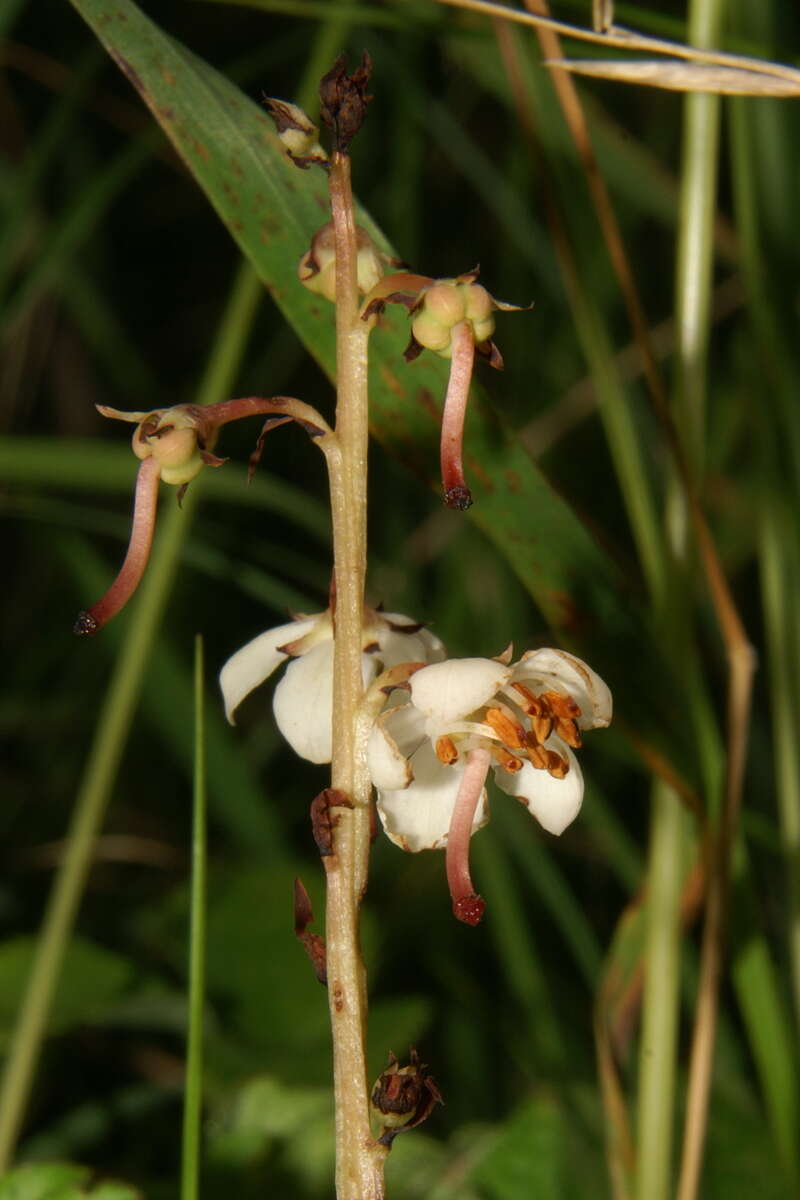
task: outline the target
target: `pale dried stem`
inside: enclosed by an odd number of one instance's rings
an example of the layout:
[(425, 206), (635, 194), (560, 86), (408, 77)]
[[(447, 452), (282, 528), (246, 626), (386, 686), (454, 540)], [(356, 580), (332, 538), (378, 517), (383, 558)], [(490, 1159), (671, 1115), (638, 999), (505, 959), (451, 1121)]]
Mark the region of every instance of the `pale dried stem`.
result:
[(356, 240), (348, 156), (334, 152), (329, 179), (336, 257), (337, 407), (335, 442), (326, 449), (330, 474), (336, 588), (335, 621), (332, 787), (346, 796), (353, 808), (337, 808), (333, 855), (326, 859), (327, 881), (326, 943), (329, 1001), (333, 1043), (337, 1162), (336, 1191), (338, 1200), (380, 1200), (384, 1195), (382, 1168), (386, 1150), (371, 1138), (365, 1052), (366, 986), (359, 942), (359, 908), (367, 877), (370, 830), (371, 785), (358, 715), (363, 689), (361, 666), (364, 587), (366, 564), (366, 503), (368, 424), (367, 351), (369, 326), (359, 318), (356, 266)]
[(727, 748), (725, 787), (718, 826), (710, 838), (710, 856), (696, 1009), (690, 1057), (683, 1145), (677, 1200), (694, 1200), (698, 1193), (706, 1133), (729, 898), (730, 863), (737, 833), (745, 771), (755, 654), (734, 606), (708, 531), (695, 502), (692, 507), (695, 531), (726, 648), (728, 663)]
[(536, 15), (489, 0), (436, 0), (441, 4), (476, 12), (491, 18), (501, 19), (533, 28), (545, 28), (560, 36), (636, 52), (649, 52), (769, 75), (788, 80), (794, 84), (800, 83), (800, 71), (785, 64), (722, 52), (708, 48), (696, 47), (639, 34), (618, 26), (607, 32), (598, 32)]

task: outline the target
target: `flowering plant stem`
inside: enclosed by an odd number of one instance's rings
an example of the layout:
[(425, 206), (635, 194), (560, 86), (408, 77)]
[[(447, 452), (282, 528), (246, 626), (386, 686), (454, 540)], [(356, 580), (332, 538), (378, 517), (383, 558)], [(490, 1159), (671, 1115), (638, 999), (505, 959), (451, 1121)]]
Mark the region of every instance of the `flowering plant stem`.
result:
[(337, 1155), (336, 1180), (337, 1200), (379, 1200), (384, 1195), (382, 1169), (386, 1150), (375, 1141), (370, 1132), (365, 1049), (366, 987), (359, 942), (359, 908), (367, 877), (370, 830), (371, 783), (366, 764), (366, 746), (358, 739), (358, 708), (363, 692), (361, 662), (366, 550), (368, 411), (367, 360), (369, 325), (360, 319), (357, 287), (356, 236), (348, 155), (335, 151), (329, 178), (336, 256), (337, 399), (335, 437), (327, 453), (330, 478), (335, 577), (332, 787), (350, 804), (336, 809), (333, 854), (326, 857), (327, 881), (326, 943), (329, 998), (332, 1031)]

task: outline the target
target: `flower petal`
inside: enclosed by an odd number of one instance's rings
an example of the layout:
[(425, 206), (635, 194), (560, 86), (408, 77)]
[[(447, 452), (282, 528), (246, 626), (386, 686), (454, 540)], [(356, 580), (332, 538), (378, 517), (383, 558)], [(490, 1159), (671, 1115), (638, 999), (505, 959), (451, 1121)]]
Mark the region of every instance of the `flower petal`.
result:
[(368, 744), (368, 766), (374, 784), (378, 789), (391, 790), (405, 789), (415, 776), (408, 758), (417, 749), (424, 738), (424, 718), (411, 704), (404, 704), (384, 712), (373, 727)]
[[(457, 798), (466, 760), (461, 760), (452, 766), (444, 766), (439, 761), (427, 739), (413, 756), (414, 781), (404, 790), (379, 790), (377, 806), (386, 833), (395, 844), (410, 852), (417, 852), (424, 849), (439, 849), (446, 845), (453, 809)], [(484, 788), (476, 810), (472, 827), (473, 833), (486, 824), (489, 818), (486, 790)]]
[[(408, 617), (402, 614), (390, 613), (379, 614), (387, 624), (387, 628), (378, 633), (381, 658), (385, 669), (406, 662), (425, 662), (430, 664), (442, 661), (446, 655), (444, 646), (440, 639), (424, 627), (420, 628)], [(402, 625), (407, 625), (410, 629), (414, 629), (414, 633), (403, 633)]]
[(410, 681), (412, 701), (419, 710), (439, 725), (461, 719), (488, 702), (511, 677), (511, 669), (493, 660), (482, 658), (452, 659), (430, 665), (417, 672)]
[(525, 682), (533, 681), (545, 689), (553, 688), (572, 697), (581, 709), (578, 725), (583, 729), (609, 726), (612, 717), (613, 705), (611, 693), (604, 681), (582, 660), (560, 649), (544, 648), (525, 653), (514, 668), (514, 680)]
[[(275, 690), (273, 704), (275, 719), (280, 731), (298, 755), (314, 763), (330, 763), (332, 755), (333, 677), (334, 644), (331, 639), (318, 644), (300, 657), (293, 659)], [(376, 674), (377, 665), (369, 655), (362, 655), (362, 675), (366, 686)]]
[(554, 778), (546, 770), (535, 768), (527, 761), (517, 773), (510, 773), (498, 767), (495, 771), (495, 781), (503, 791), (521, 801), (545, 829), (552, 834), (560, 835), (574, 819), (580, 810), (584, 789), (583, 778), (577, 759), (569, 748), (559, 738), (550, 737), (545, 744), (547, 748), (555, 750), (569, 762), (569, 772), (561, 779)]
[(224, 698), (226, 717), (233, 725), (235, 711), (246, 696), (263, 682), (283, 663), (287, 661), (287, 655), (281, 651), (280, 647), (307, 634), (320, 618), (318, 614), (268, 630), (259, 635), (235, 652), (223, 666), (219, 676), (219, 682)]
[(388, 631), (380, 637), (380, 648), (376, 655), (382, 663), (385, 670), (402, 663), (413, 662), (428, 662), (425, 644), (418, 634), (405, 634)]

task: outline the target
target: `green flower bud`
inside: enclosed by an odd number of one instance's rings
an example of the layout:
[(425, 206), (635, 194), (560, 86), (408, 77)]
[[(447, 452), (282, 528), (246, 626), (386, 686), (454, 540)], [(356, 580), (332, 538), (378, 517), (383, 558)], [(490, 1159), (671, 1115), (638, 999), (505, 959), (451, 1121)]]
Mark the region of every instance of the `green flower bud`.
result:
[[(298, 278), (307, 289), (335, 303), (335, 272), (336, 255), (333, 222), (327, 222), (315, 235), (308, 250), (298, 265)], [(372, 290), (384, 274), (385, 258), (376, 248), (369, 235), (363, 228), (356, 227), (357, 253), (357, 279), (359, 294), (366, 294)]]
[(442, 280), (432, 286), (424, 293), (423, 308), (428, 315), (449, 328), (464, 319), (466, 315), (466, 302), (462, 290), (453, 280)]
[(459, 285), (464, 297), (466, 317), (474, 323), (484, 321), (492, 316), (495, 305), (493, 299), (487, 289), (476, 283), (467, 283)]
[(142, 417), (132, 437), (132, 446), (135, 456), (141, 460), (152, 457), (158, 462), (160, 478), (166, 483), (178, 486), (187, 484), (198, 475), (204, 464), (198, 444), (197, 426), (194, 417), (179, 405), (171, 409), (157, 410), (148, 414), (130, 414)]
[(434, 316), (428, 314), (425, 308), (412, 320), (411, 329), (413, 336), (419, 345), (449, 357), (451, 338), (451, 327), (443, 324)]

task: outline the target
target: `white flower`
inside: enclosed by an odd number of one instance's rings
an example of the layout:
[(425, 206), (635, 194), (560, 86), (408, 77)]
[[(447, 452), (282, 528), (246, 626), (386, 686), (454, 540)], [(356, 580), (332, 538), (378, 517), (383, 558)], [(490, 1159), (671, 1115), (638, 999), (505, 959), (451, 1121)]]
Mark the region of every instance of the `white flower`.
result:
[(515, 665), (501, 659), (473, 658), (440, 662), (421, 669), (409, 679), (410, 701), (385, 711), (375, 724), (369, 743), (369, 766), (378, 794), (378, 808), (385, 831), (393, 842), (410, 852), (446, 847), (446, 866), (455, 915), (475, 925), (483, 914), (483, 901), (474, 891), (468, 869), (469, 838), (489, 820), (485, 780), (491, 765), (499, 788), (520, 800), (547, 831), (559, 835), (577, 815), (583, 798), (583, 780), (573, 749), (580, 747), (582, 729), (608, 726), (612, 715), (612, 697), (605, 683), (581, 660), (557, 648), (526, 652)]
[[(330, 610), (312, 615), (299, 615), (293, 621), (262, 633), (237, 651), (221, 669), (219, 680), (224, 699), (227, 719), (233, 724), (235, 711), (246, 696), (263, 682), (288, 658), (292, 659), (284, 676), (275, 689), (273, 707), (278, 729), (299, 755), (315, 763), (329, 762), (332, 756), (333, 628)], [(404, 615), (364, 609), (362, 669), (365, 687), (382, 671), (404, 662), (439, 663), (445, 656), (443, 644), (434, 634)]]

